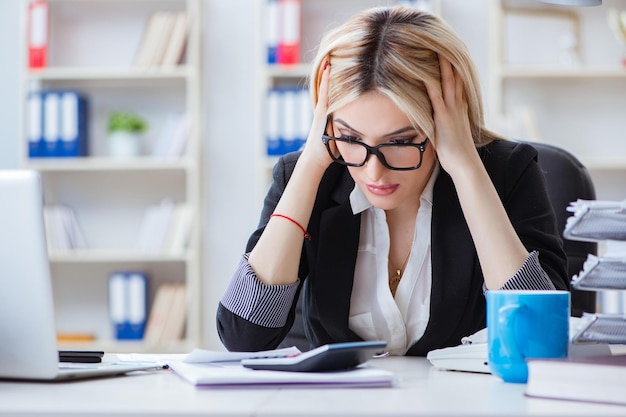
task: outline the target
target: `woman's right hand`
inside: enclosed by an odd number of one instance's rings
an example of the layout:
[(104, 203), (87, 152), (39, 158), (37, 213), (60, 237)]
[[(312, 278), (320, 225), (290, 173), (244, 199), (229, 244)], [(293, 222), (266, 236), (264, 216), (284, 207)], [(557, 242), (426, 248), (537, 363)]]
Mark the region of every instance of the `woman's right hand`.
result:
[(329, 75), (331, 67), (328, 61), (325, 61), (320, 83), (318, 94), (318, 99), (313, 116), (313, 120), (301, 158), (299, 159), (319, 166), (323, 171), (333, 162), (325, 146), (322, 141), (322, 136), (326, 127), (327, 120), (328, 100)]

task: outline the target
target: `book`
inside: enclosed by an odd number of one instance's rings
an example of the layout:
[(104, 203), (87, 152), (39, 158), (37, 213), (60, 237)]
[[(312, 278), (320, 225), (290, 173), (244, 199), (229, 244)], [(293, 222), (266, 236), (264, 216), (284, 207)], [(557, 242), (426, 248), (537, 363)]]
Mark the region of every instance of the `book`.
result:
[(182, 338), (184, 334), (187, 307), (186, 298), (186, 285), (178, 283), (162, 283), (157, 290), (150, 311), (147, 322), (143, 341), (147, 345), (152, 347), (165, 346)]
[(161, 64), (171, 38), (172, 32), (176, 22), (176, 15), (172, 12), (160, 12), (162, 16), (158, 33), (154, 54), (149, 65), (156, 66), (160, 66)]
[(48, 205), (44, 206), (44, 221), (46, 233), (48, 251), (63, 250), (84, 249), (88, 247), (74, 210), (68, 206), (60, 204), (56, 205)]
[(164, 322), (163, 327), (159, 341), (159, 345), (166, 345), (181, 339), (184, 335), (186, 319), (187, 304), (186, 301), (186, 288), (185, 284), (178, 283), (176, 284), (171, 284), (173, 289), (171, 291), (171, 306)]
[(150, 346), (155, 346), (159, 345), (165, 324), (171, 308), (175, 289), (172, 284), (164, 283), (159, 286), (154, 297), (150, 310), (143, 339), (144, 343)]
[(175, 206), (166, 240), (167, 245), (165, 249), (172, 253), (184, 253), (188, 246), (194, 219), (193, 209), (189, 204), (181, 203)]
[(34, 0), (29, 3), (28, 8), (28, 23), (29, 27), (28, 46), (28, 60), (29, 68), (34, 69), (45, 68), (47, 65), (48, 39), (49, 35), (49, 8), (47, 0)]
[(160, 65), (167, 67), (178, 65), (182, 60), (186, 45), (188, 34), (188, 18), (185, 12), (178, 12), (173, 15), (173, 22), (170, 36), (165, 49)]
[(185, 153), (186, 145), (188, 141), (191, 125), (191, 120), (187, 113), (172, 113), (167, 115), (162, 128), (151, 152), (152, 156), (156, 158), (163, 159), (180, 157)]
[(617, 404), (626, 405), (626, 355), (604, 355), (594, 357), (558, 359), (534, 359), (528, 360), (528, 368), (529, 374), (525, 395), (532, 397), (548, 398), (566, 400)]
[(149, 18), (144, 30), (139, 47), (134, 60), (134, 66), (147, 67), (159, 66), (163, 58), (175, 21), (175, 15), (170, 12), (160, 11), (152, 14)]
[(139, 234), (135, 246), (138, 250), (148, 252), (157, 252), (163, 250), (167, 245), (166, 239), (172, 218), (175, 205), (172, 199), (166, 197), (157, 205), (150, 205), (146, 210), (140, 226)]

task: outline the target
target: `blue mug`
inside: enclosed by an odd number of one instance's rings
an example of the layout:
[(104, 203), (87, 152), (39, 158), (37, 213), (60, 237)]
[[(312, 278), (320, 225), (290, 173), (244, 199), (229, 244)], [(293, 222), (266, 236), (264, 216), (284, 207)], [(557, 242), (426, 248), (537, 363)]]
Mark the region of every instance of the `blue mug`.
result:
[(544, 358), (563, 358), (568, 356), (569, 335), (570, 295), (569, 291), (505, 290), (488, 291), (486, 295), (487, 311), (488, 363), (493, 374), (502, 378), (505, 382), (526, 383), (528, 378), (527, 359)]

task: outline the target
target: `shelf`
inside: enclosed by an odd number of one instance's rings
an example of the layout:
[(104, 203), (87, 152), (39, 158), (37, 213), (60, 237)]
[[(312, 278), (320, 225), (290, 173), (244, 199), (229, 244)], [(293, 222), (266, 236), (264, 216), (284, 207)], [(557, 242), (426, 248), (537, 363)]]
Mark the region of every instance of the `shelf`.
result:
[[(69, 246), (51, 240), (49, 256), (54, 293), (55, 319), (58, 331), (79, 334), (85, 329), (98, 338), (90, 342), (68, 341), (59, 342), (59, 347), (117, 352), (187, 351), (202, 344), (201, 307), (202, 259), (200, 255), (202, 220), (200, 140), (204, 139), (201, 113), (202, 73), (200, 68), (202, 48), (201, 26), (203, 13), (201, 0), (49, 0), (48, 67), (33, 69), (28, 67), (27, 24), (22, 25), (21, 47), (24, 57), (21, 63), (20, 168), (41, 172), (43, 199), (48, 206), (65, 205), (73, 211), (91, 248), (76, 250), (61, 249)], [(111, 273), (121, 269), (131, 269), (144, 272), (148, 279), (147, 309), (153, 303), (157, 287), (167, 283), (184, 283), (186, 287), (184, 340), (165, 342), (156, 346), (134, 341), (117, 341), (108, 314), (107, 281)], [(32, 91), (43, 94), (58, 90), (76, 91), (86, 100), (86, 124), (78, 127), (87, 131), (88, 156), (60, 158), (29, 158), (29, 135), (34, 126), (39, 126), (38, 136), (57, 136), (68, 120), (61, 117), (54, 118), (54, 99), (48, 102), (49, 107), (29, 107), (28, 93)], [(184, 12), (189, 17), (183, 56), (177, 65), (161, 65), (161, 60), (151, 60), (151, 66), (133, 66), (152, 18), (158, 12)], [(150, 127), (141, 138), (141, 149), (137, 157), (119, 158), (109, 157), (108, 117), (114, 110), (139, 114)], [(166, 238), (185, 235), (185, 244), (163, 245), (153, 251), (141, 250), (136, 242), (148, 212), (165, 199), (173, 200), (176, 211), (169, 217), (154, 218), (168, 227)], [(172, 131), (169, 116), (185, 114), (192, 123), (186, 132), (186, 150), (178, 156), (151, 156), (170, 135), (177, 139), (182, 125)], [(27, 22), (28, 2), (22, 2), (23, 22)], [(181, 217), (182, 206), (192, 214), (181, 223)], [(169, 39), (155, 41), (169, 48)]]
[(54, 251), (49, 254), (49, 259), (51, 263), (72, 263), (76, 264), (113, 263), (158, 263), (185, 262), (189, 261), (190, 256), (185, 253), (142, 252), (142, 251), (130, 249), (126, 250), (112, 250), (89, 249), (85, 250)]
[(614, 67), (590, 67), (568, 68), (558, 68), (536, 67), (530, 66), (526, 67), (518, 66), (503, 66), (501, 70), (501, 77), (511, 79), (560, 79), (564, 78), (571, 79), (617, 79), (621, 78), (626, 79), (626, 68)]
[(268, 65), (266, 72), (269, 77), (278, 78), (304, 78), (310, 75), (311, 66), (308, 64), (295, 64), (293, 65)]
[(102, 157), (83, 157), (81, 158), (71, 158), (63, 159), (59, 158), (47, 160), (43, 158), (39, 160), (30, 160), (24, 164), (24, 168), (29, 169), (34, 169), (43, 172), (103, 171), (139, 171), (186, 170), (191, 168), (195, 163), (191, 160), (186, 158), (164, 159), (160, 159), (152, 157), (139, 157), (124, 159), (117, 159)]
[[(103, 351), (109, 353), (150, 353), (154, 352), (154, 346), (145, 344), (140, 341), (124, 340), (114, 340), (98, 340), (90, 342), (58, 342), (58, 349), (63, 350), (88, 350)], [(198, 346), (183, 340), (181, 341), (164, 344), (158, 346), (158, 353), (187, 353)]]
[(37, 70), (29, 70), (26, 76), (31, 80), (69, 80), (73, 81), (80, 80), (135, 80), (139, 79), (143, 80), (148, 79), (160, 80), (167, 79), (183, 79), (195, 75), (196, 73), (193, 68), (185, 66), (170, 67), (172, 68), (158, 67), (144, 67), (140, 68), (126, 67), (54, 67)]

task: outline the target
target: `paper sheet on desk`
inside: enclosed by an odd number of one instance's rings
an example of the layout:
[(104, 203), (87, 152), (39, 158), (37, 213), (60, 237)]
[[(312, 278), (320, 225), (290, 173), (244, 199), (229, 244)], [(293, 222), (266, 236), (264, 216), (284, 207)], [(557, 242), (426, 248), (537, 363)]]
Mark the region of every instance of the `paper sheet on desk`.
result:
[(196, 386), (228, 387), (245, 386), (274, 386), (332, 388), (370, 387), (389, 387), (393, 385), (395, 378), (393, 372), (365, 365), (351, 370), (332, 372), (298, 372), (255, 370), (245, 368), (236, 362), (190, 363), (180, 361), (170, 363), (170, 368), (183, 379)]
[(232, 352), (216, 351), (200, 349), (195, 349), (184, 358), (182, 362), (191, 363), (201, 363), (224, 362), (237, 362), (243, 359), (282, 357), (302, 353), (297, 347), (293, 346), (291, 347), (264, 351), (250, 352)]

